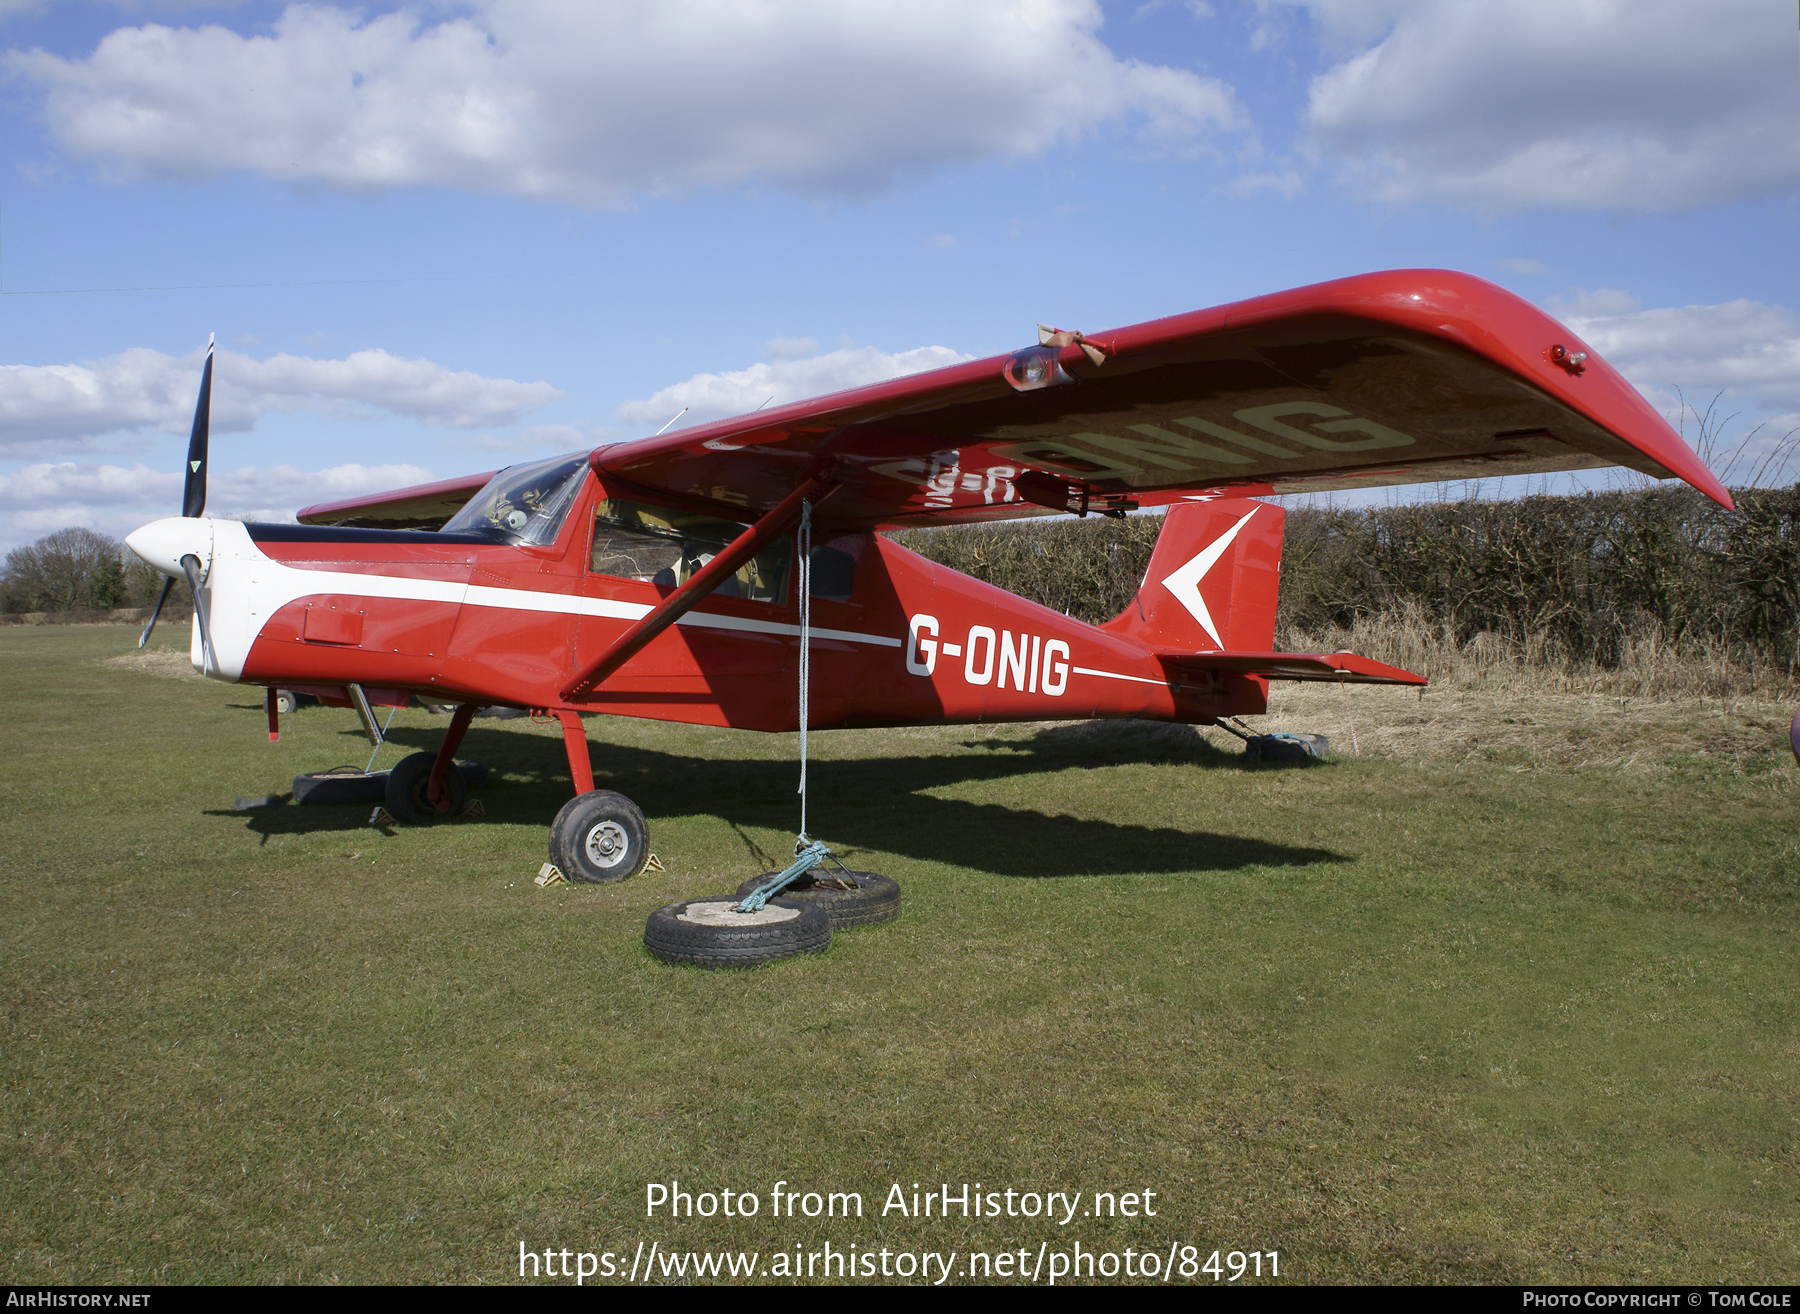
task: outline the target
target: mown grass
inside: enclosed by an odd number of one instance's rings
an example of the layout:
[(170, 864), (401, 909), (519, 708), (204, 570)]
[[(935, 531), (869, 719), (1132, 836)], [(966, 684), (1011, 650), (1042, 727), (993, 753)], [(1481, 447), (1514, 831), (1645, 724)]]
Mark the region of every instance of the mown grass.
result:
[[(1139, 726), (971, 727), (817, 735), (813, 829), (847, 857), (903, 882), (901, 920), (840, 935), (828, 953), (740, 974), (671, 969), (639, 943), (648, 911), (778, 865), (796, 823), (791, 739), (630, 721), (590, 722), (598, 776), (642, 802), (667, 869), (616, 886), (538, 889), (531, 881), (567, 785), (554, 729), (479, 721), (464, 753), (496, 768), (481, 821), (383, 833), (356, 807), (232, 812), (235, 797), (286, 790), (294, 773), (367, 757), (349, 713), (308, 708), (269, 746), (250, 692), (113, 664), (136, 637), (118, 627), (0, 634), (0, 853), (5, 1169), (0, 1175), (0, 1251), (12, 1282), (507, 1282), (526, 1248), (869, 1246), (965, 1251), (1059, 1246), (1279, 1250), (1283, 1276), (1304, 1281), (1793, 1282), (1800, 1248), (1799, 777), (1768, 710), (1660, 704), (1653, 734), (1630, 735), (1573, 705), (1472, 694), (1441, 718), (1436, 694), (1330, 689), (1276, 705), (1289, 725), (1349, 737), (1329, 716), (1354, 715), (1360, 753), (1311, 770), (1245, 771), (1231, 741)], [(1155, 1220), (905, 1219), (879, 1210), (891, 1182), (1158, 1192)], [(865, 1219), (645, 1220), (646, 1182), (709, 1188), (861, 1191)], [(444, 720), (402, 712), (382, 761), (434, 742)]]

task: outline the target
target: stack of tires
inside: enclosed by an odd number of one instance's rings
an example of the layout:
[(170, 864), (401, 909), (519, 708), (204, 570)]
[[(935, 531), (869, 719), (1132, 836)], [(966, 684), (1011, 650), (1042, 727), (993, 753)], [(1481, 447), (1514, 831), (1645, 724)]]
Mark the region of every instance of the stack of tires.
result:
[(644, 942), (651, 953), (664, 961), (712, 968), (751, 966), (800, 953), (825, 951), (835, 930), (886, 922), (898, 916), (901, 905), (900, 887), (891, 878), (867, 872), (837, 872), (815, 867), (754, 913), (737, 912), (737, 905), (779, 873), (771, 872), (744, 882), (733, 896), (691, 899), (660, 908), (647, 919)]

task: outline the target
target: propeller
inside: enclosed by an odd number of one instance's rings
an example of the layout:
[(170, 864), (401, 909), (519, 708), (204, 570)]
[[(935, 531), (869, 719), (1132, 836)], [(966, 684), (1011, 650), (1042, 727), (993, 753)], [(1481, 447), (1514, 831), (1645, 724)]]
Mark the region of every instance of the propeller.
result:
[[(208, 450), (214, 349), (214, 338), (210, 335), (189, 443), (181, 514), (183, 518), (196, 519), (203, 514), (206, 498), (206, 466)], [(187, 553), (179, 561), (190, 587), (195, 604), (206, 666), (211, 669), (216, 665), (210, 634), (209, 618), (200, 587), (202, 564), (197, 554)], [(171, 573), (166, 579), (138, 645), (140, 649), (147, 644), (175, 581)]]
[(1040, 346), (1059, 348), (1077, 344), (1096, 367), (1103, 365), (1106, 357), (1105, 349), (1089, 340), (1080, 332), (1063, 330), (1040, 323), (1038, 329)]

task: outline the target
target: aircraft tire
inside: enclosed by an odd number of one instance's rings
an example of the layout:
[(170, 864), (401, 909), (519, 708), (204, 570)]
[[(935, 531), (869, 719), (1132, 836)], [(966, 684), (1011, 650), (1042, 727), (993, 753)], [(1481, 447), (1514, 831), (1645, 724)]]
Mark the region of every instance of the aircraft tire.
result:
[[(836, 888), (828, 877), (839, 874), (833, 869), (818, 867), (804, 874), (782, 891), (778, 898), (817, 906), (827, 912), (834, 930), (880, 923), (895, 919), (901, 911), (901, 892), (897, 881), (882, 875), (864, 872), (849, 872), (856, 888), (845, 890)], [(770, 872), (746, 881), (738, 887), (737, 896), (742, 899), (780, 873)]]
[(460, 768), (453, 761), (446, 769), (443, 783), (450, 805), (446, 812), (438, 813), (426, 794), (436, 753), (422, 752), (403, 758), (389, 773), (385, 791), (385, 808), (397, 821), (413, 824), (429, 824), (439, 820), (460, 816), (466, 802), (467, 782)]
[(666, 962), (711, 968), (748, 967), (805, 952), (824, 953), (832, 938), (832, 919), (817, 905), (776, 898), (755, 914), (738, 914), (733, 907), (739, 900), (731, 896), (711, 896), (678, 902), (654, 911), (647, 919), (643, 943), (654, 956)]
[(550, 859), (569, 880), (587, 883), (609, 883), (625, 880), (641, 872), (649, 859), (648, 825), (641, 810), (628, 798), (613, 791), (593, 790), (576, 796), (560, 810), (552, 824), (549, 843)]

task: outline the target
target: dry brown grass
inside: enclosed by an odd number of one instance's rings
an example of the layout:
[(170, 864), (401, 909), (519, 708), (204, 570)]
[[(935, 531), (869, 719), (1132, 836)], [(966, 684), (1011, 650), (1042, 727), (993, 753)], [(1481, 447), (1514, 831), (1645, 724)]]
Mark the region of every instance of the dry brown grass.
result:
[(1796, 774), (1786, 737), (1794, 704), (1741, 695), (1725, 699), (1643, 698), (1537, 688), (1516, 674), (1510, 687), (1447, 684), (1424, 691), (1383, 687), (1279, 684), (1272, 687), (1268, 717), (1258, 719), (1256, 728), (1325, 734), (1336, 755), (1429, 762), (1502, 761), (1522, 769), (1602, 767), (1659, 774), (1687, 765), (1711, 765), (1751, 774)]
[(161, 677), (198, 680), (202, 678), (193, 668), (188, 652), (171, 648), (151, 648), (103, 660), (102, 664), (114, 668), (144, 673)]
[(1485, 631), (1460, 644), (1443, 623), (1425, 614), (1415, 603), (1398, 611), (1358, 618), (1352, 626), (1277, 634), (1277, 648), (1290, 651), (1353, 651), (1427, 676), (1436, 690), (1479, 691), (1525, 698), (1552, 694), (1677, 701), (1754, 699), (1776, 701), (1800, 699), (1800, 687), (1789, 668), (1766, 662), (1748, 664), (1730, 659), (1721, 647), (1703, 638), (1673, 646), (1653, 624), (1620, 643), (1620, 663), (1610, 667), (1575, 659), (1541, 633), (1521, 642)]

